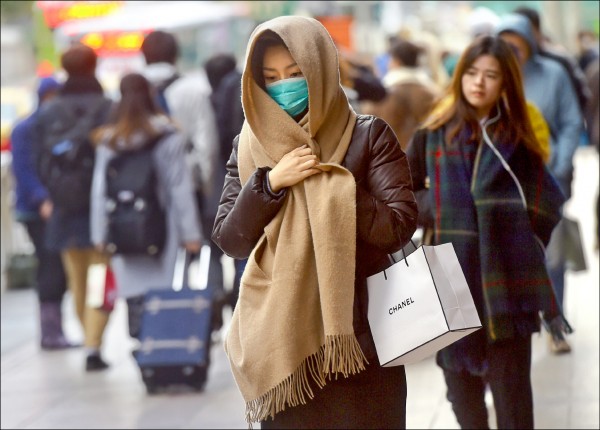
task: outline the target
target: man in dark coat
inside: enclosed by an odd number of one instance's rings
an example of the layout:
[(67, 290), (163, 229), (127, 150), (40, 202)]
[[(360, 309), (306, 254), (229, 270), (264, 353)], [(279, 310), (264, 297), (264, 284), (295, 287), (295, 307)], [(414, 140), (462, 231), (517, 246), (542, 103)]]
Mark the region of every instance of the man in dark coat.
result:
[[(85, 366), (86, 371), (104, 370), (109, 365), (101, 358), (100, 351), (103, 334), (110, 314), (87, 303), (88, 290), (87, 285), (88, 268), (93, 264), (108, 264), (108, 256), (93, 247), (90, 236), (90, 218), (89, 205), (94, 159), (94, 149), (89, 138), (92, 130), (106, 122), (112, 102), (103, 95), (103, 88), (95, 76), (97, 55), (90, 47), (80, 44), (72, 46), (61, 55), (61, 64), (68, 76), (58, 96), (40, 109), (35, 125), (36, 165), (37, 171), (44, 185), (49, 191), (53, 208), (49, 217), (46, 233), (46, 246), (53, 251), (60, 252), (65, 269), (69, 288), (73, 296), (76, 312), (84, 331), (84, 343), (87, 354)], [(59, 135), (61, 129), (71, 133), (78, 127), (84, 138), (79, 142), (70, 134)], [(57, 169), (66, 160), (71, 159), (71, 153), (78, 161), (68, 170)], [(64, 180), (73, 171), (81, 172), (81, 179)], [(58, 161), (62, 153), (68, 154)]]
[(73, 345), (64, 337), (62, 325), (62, 301), (66, 288), (66, 278), (60, 254), (46, 248), (44, 241), (47, 220), (52, 211), (52, 204), (47, 190), (41, 182), (35, 169), (33, 154), (33, 128), (40, 108), (57, 95), (60, 88), (59, 82), (50, 76), (40, 80), (37, 92), (38, 98), (38, 107), (32, 114), (21, 121), (13, 128), (11, 135), (12, 159), (11, 167), (15, 181), (15, 198), (14, 214), (17, 221), (23, 224), (34, 247), (35, 256), (37, 260), (36, 283), (40, 311), (40, 344), (42, 349), (49, 350), (68, 348)]

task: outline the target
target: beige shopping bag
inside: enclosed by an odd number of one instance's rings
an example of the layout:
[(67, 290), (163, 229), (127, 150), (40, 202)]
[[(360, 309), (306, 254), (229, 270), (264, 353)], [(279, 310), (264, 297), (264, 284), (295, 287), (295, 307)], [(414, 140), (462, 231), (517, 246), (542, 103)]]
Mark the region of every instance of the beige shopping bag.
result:
[(384, 271), (367, 278), (369, 299), (368, 317), (380, 364), (385, 367), (414, 363), (430, 356), (446, 346), (477, 330), (482, 326), (468, 286), (452, 244), (448, 243), (434, 246), (420, 246), (413, 252)]

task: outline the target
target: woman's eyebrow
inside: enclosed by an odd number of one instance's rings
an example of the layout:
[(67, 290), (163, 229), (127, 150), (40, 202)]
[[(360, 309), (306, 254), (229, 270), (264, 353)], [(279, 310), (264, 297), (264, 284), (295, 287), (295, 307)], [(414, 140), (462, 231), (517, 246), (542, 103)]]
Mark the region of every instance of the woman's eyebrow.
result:
[(479, 68), (475, 66), (471, 66), (467, 68), (467, 72), (469, 70), (474, 70), (486, 72), (500, 73), (502, 72), (498, 69), (484, 68)]
[[(284, 69), (289, 69), (297, 66), (297, 62), (296, 64), (295, 62), (289, 65), (284, 67)], [(273, 68), (271, 68), (263, 66), (263, 70), (274, 71), (278, 70), (277, 69)]]

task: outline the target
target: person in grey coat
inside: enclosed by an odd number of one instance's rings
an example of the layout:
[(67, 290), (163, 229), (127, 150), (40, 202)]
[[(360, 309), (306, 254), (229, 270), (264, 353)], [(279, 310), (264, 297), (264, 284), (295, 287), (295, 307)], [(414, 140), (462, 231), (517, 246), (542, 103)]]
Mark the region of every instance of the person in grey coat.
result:
[[(576, 92), (566, 70), (557, 62), (541, 56), (529, 20), (520, 14), (508, 14), (502, 18), (496, 29), (497, 35), (510, 44), (518, 58), (523, 76), (526, 98), (538, 107), (547, 123), (551, 134), (551, 152), (548, 166), (567, 200), (571, 197), (574, 170), (573, 157), (579, 144), (580, 134), (583, 129), (583, 114), (580, 109)], [(559, 306), (563, 306), (565, 283), (566, 260), (564, 240), (565, 223), (561, 221), (555, 229), (546, 250), (546, 264)], [(555, 354), (568, 353), (571, 349), (564, 335), (572, 330), (563, 326), (561, 322), (545, 321), (550, 335), (549, 339), (550, 351)]]
[(96, 247), (104, 249), (106, 245), (107, 226), (106, 201), (106, 171), (108, 163), (119, 151), (140, 148), (160, 137), (153, 150), (153, 158), (156, 170), (158, 187), (158, 197), (166, 211), (167, 225), (167, 238), (163, 251), (158, 257), (146, 255), (124, 255), (114, 254), (111, 258), (111, 265), (115, 278), (119, 297), (127, 299), (129, 315), (130, 333), (135, 339), (138, 335), (142, 301), (145, 293), (153, 289), (169, 289), (172, 285), (177, 251), (182, 247), (191, 253), (199, 253), (202, 237), (200, 220), (190, 170), (185, 160), (185, 137), (161, 111), (154, 101), (149, 83), (142, 75), (133, 73), (123, 77), (120, 87), (122, 98), (113, 112), (114, 121), (96, 132), (96, 158), (92, 185), (91, 206), (91, 231), (92, 241)]

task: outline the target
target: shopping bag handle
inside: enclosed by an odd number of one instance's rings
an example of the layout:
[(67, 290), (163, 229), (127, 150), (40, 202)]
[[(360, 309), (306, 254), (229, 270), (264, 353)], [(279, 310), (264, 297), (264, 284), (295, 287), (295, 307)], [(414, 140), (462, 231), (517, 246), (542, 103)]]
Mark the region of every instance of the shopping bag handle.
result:
[[(409, 265), (406, 259), (406, 254), (403, 246), (401, 249), (403, 256), (403, 258), (407, 266), (409, 266)], [(393, 254), (388, 254), (388, 256), (394, 265), (395, 264), (398, 263), (397, 262), (394, 257)], [(410, 242), (416, 250), (417, 248), (417, 246), (411, 238), (410, 241)]]
[[(403, 246), (401, 249), (406, 266), (409, 267), (409, 265), (406, 258), (406, 254)], [(396, 264), (397, 262), (394, 257), (393, 254), (388, 254), (389, 259), (391, 260), (393, 264)], [(416, 250), (417, 246), (411, 237), (410, 242)], [(387, 276), (386, 271), (384, 268), (383, 272), (385, 280), (387, 280)]]

